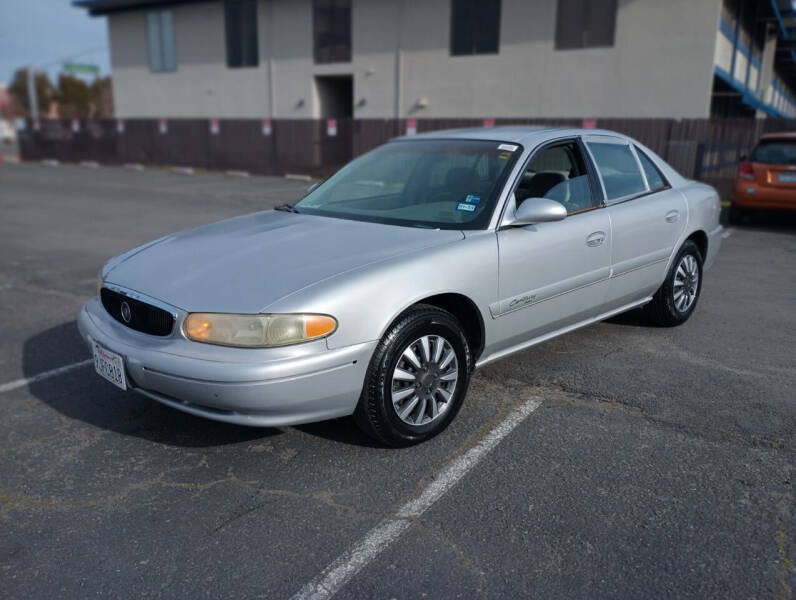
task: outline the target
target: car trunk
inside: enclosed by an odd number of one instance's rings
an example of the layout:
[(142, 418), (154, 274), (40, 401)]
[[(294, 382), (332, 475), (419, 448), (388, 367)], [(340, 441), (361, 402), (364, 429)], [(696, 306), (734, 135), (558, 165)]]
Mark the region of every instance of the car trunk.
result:
[(761, 140), (753, 152), (751, 159), (755, 182), (760, 186), (784, 189), (796, 189), (796, 139), (788, 138), (771, 138)]
[(788, 165), (774, 165), (754, 162), (753, 166), (756, 183), (761, 186), (788, 189), (796, 189), (796, 166)]

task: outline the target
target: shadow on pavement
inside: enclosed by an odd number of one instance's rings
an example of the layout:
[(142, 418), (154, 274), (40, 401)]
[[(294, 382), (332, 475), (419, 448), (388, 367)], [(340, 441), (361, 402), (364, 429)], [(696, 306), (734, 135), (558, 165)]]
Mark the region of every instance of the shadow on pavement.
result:
[[(133, 392), (125, 392), (115, 388), (95, 374), (91, 364), (69, 373), (29, 384), (29, 390), (32, 395), (66, 417), (84, 422), (96, 427), (170, 446), (193, 447), (217, 446), (245, 442), (281, 434), (281, 430), (270, 428), (252, 428), (211, 421), (172, 409)], [(90, 358), (86, 346), (79, 333), (75, 322), (71, 321), (48, 329), (26, 340), (23, 347), (23, 376), (29, 378), (49, 370)]]
[(650, 328), (656, 328), (655, 324), (651, 323), (642, 309), (638, 308), (618, 315), (606, 320), (605, 322), (617, 325)]
[[(136, 393), (117, 389), (94, 373), (91, 364), (72, 372), (29, 384), (29, 390), (32, 395), (66, 417), (84, 422), (96, 427), (170, 446), (203, 447), (233, 444), (280, 435), (281, 429), (237, 426), (198, 417), (167, 407)], [(26, 379), (50, 370), (90, 358), (86, 345), (79, 333), (75, 322), (71, 321), (43, 331), (26, 340), (23, 346), (23, 372)], [(380, 446), (363, 433), (351, 419), (345, 418), (299, 426), (298, 430), (313, 436), (337, 442), (366, 447)]]
[(739, 223), (729, 223), (727, 211), (726, 208), (722, 217), (722, 222), (725, 227), (731, 226), (737, 229), (765, 232), (772, 232), (796, 235), (796, 212), (774, 212), (768, 211), (750, 212), (745, 215)]
[(296, 426), (294, 427), (306, 434), (332, 441), (351, 445), (372, 448), (379, 448), (384, 449), (384, 445), (377, 442), (364, 433), (356, 424), (353, 418), (342, 418), (338, 419)]

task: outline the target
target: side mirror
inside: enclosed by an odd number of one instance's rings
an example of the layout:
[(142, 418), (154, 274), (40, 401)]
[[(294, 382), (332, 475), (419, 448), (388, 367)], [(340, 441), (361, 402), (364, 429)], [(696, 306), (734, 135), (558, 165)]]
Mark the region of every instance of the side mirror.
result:
[(513, 219), (507, 224), (513, 226), (520, 226), (538, 223), (560, 221), (567, 217), (567, 209), (560, 203), (551, 199), (534, 197), (524, 200), (514, 212)]
[(308, 194), (318, 187), (320, 184), (320, 182), (317, 182), (313, 183), (307, 188), (306, 193)]

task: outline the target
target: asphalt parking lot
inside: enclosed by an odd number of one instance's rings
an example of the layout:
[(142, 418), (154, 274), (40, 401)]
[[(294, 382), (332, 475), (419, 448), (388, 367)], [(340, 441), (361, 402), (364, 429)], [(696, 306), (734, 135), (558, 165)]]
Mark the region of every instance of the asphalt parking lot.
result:
[[(294, 200), (307, 184), (278, 178), (235, 178), (217, 174), (180, 175), (163, 171), (0, 163), (0, 596), (8, 598), (176, 597), (195, 598), (289, 598), (295, 595), (344, 598), (791, 598), (796, 591), (793, 487), (796, 429), (796, 219), (767, 216), (728, 230), (714, 269), (707, 274), (697, 312), (686, 325), (669, 330), (649, 326), (636, 311), (540, 345), (477, 371), (461, 414), (446, 432), (422, 446), (399, 450), (376, 447), (347, 419), (282, 429), (250, 429), (201, 420), (115, 388), (95, 375), (73, 320), (84, 300), (95, 293), (95, 275), (105, 259), (172, 231)], [(401, 511), (417, 500), (425, 503), (423, 512)]]

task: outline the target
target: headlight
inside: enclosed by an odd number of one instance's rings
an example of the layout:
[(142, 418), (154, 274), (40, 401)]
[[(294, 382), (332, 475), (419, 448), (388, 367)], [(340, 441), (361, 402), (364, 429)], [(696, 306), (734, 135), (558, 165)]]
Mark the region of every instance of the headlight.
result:
[(315, 314), (263, 314), (251, 315), (216, 313), (191, 313), (186, 317), (183, 328), (186, 337), (194, 341), (212, 344), (243, 347), (270, 347), (290, 345), (320, 339), (332, 334), (337, 329), (337, 321), (331, 316)]

